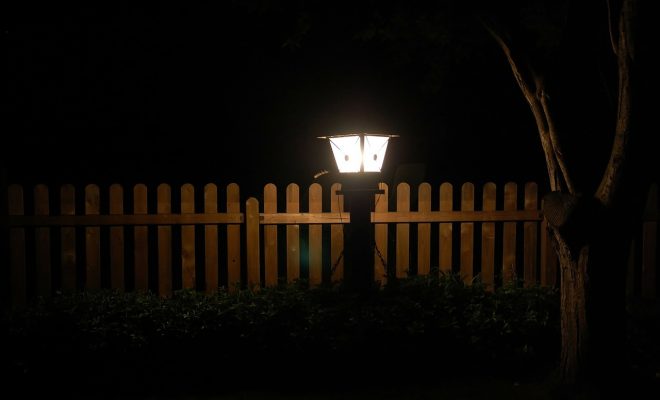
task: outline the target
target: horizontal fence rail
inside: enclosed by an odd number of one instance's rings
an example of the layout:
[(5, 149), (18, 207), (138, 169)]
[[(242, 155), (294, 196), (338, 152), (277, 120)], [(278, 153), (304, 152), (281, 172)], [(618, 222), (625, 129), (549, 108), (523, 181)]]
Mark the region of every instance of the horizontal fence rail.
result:
[[(318, 184), (312, 184), (301, 194), (300, 187), (292, 182), (281, 194), (272, 183), (265, 186), (262, 201), (252, 197), (242, 203), (238, 184), (229, 184), (220, 192), (215, 184), (208, 184), (197, 191), (190, 183), (174, 189), (166, 183), (151, 189), (141, 183), (127, 190), (117, 184), (104, 188), (91, 184), (78, 191), (73, 185), (64, 185), (53, 191), (45, 185), (37, 185), (27, 192), (19, 184), (7, 187), (8, 213), (7, 219), (9, 274), (12, 306), (20, 306), (37, 296), (49, 296), (56, 291), (103, 289), (154, 291), (165, 297), (181, 287), (214, 293), (219, 287), (268, 286), (305, 279), (312, 285), (343, 280), (344, 269), (345, 225), (351, 223), (350, 212), (346, 211), (340, 183), (325, 190)], [(489, 289), (519, 279), (526, 284), (556, 285), (557, 281), (557, 260), (550, 243), (547, 227), (541, 212), (537, 185), (531, 182), (521, 186), (510, 182), (501, 187), (489, 182), (478, 188), (468, 181), (458, 187), (444, 182), (434, 191), (429, 183), (421, 183), (413, 192), (407, 183), (400, 183), (391, 194), (388, 185), (379, 183), (381, 193), (375, 194), (371, 217), (373, 228), (373, 265), (375, 279), (383, 283), (392, 278), (443, 272), (459, 273), (468, 284), (477, 278)], [(658, 207), (657, 184), (650, 189), (640, 235), (631, 251), (628, 281), (630, 292), (639, 287), (644, 298), (654, 298), (656, 294), (656, 256)]]

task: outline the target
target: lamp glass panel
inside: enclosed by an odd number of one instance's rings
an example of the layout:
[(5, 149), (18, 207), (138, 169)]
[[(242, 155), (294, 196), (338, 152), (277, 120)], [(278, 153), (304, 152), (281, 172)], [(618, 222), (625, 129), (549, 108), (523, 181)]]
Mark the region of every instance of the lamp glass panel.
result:
[(351, 172), (360, 172), (362, 160), (361, 153), (360, 136), (357, 135), (353, 136), (348, 136), (329, 138), (332, 150), (340, 173)]
[(387, 146), (390, 137), (384, 136), (374, 136), (366, 135), (364, 141), (364, 154), (363, 159), (365, 172), (380, 172), (381, 170)]

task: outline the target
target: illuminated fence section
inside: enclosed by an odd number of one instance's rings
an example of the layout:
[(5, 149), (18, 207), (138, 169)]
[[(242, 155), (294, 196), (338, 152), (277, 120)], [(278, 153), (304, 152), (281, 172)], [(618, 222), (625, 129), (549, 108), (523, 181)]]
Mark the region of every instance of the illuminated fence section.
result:
[[(4, 256), (10, 282), (9, 302), (17, 308), (34, 298), (51, 296), (54, 292), (108, 288), (118, 290), (153, 291), (166, 298), (179, 289), (193, 289), (212, 293), (221, 288), (271, 286), (303, 279), (313, 286), (341, 281), (344, 275), (343, 251), (345, 243), (344, 226), (350, 222), (350, 212), (345, 211), (340, 183), (324, 189), (318, 183), (302, 189), (294, 182), (281, 191), (271, 183), (264, 187), (262, 200), (251, 198), (241, 201), (239, 186), (233, 183), (221, 189), (213, 183), (197, 188), (188, 183), (174, 188), (167, 184), (151, 187), (141, 184), (126, 188), (117, 184), (104, 188), (93, 184), (80, 188), (69, 185), (53, 188), (41, 184), (26, 190), (17, 184), (7, 187), (7, 215), (5, 228), (8, 252)], [(461, 185), (443, 183), (435, 188), (427, 182), (413, 188), (402, 182), (394, 189), (381, 182), (382, 194), (375, 194), (371, 220), (374, 226), (373, 256), (375, 280), (384, 285), (388, 279), (450, 272), (459, 273), (467, 284), (478, 279), (490, 290), (512, 281), (523, 281), (525, 285), (555, 285), (558, 281), (557, 262), (541, 212), (537, 185), (532, 182), (521, 185), (511, 182), (498, 186), (490, 181), (479, 188), (468, 181)], [(656, 297), (658, 194), (657, 184), (650, 187), (643, 220), (630, 253), (628, 272), (628, 292), (639, 292), (645, 298)]]

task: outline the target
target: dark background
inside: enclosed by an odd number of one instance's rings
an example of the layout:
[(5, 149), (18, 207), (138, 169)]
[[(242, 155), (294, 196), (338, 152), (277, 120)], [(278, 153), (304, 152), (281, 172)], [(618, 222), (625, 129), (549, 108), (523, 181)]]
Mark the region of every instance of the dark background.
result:
[[(427, 180), (435, 186), (442, 182), (533, 181), (546, 186), (545, 165), (534, 121), (502, 53), (483, 29), (484, 41), (439, 66), (434, 54), (443, 50), (417, 45), (415, 38), (397, 48), (381, 40), (363, 40), (356, 33), (368, 27), (380, 10), (378, 1), (353, 3), (230, 2), (213, 5), (191, 2), (153, 7), (93, 6), (39, 11), (40, 18), (33, 18), (29, 10), (12, 10), (3, 31), (6, 53), (8, 103), (6, 107), (2, 160), (10, 182), (97, 183), (239, 183), (243, 194), (258, 194), (265, 183), (306, 185), (314, 181), (313, 174), (329, 169), (324, 182), (338, 178), (328, 144), (316, 136), (354, 132), (397, 134), (386, 157), (382, 181)], [(606, 161), (610, 139), (590, 142), (591, 135), (613, 135), (613, 119), (603, 116), (600, 100), (608, 97), (598, 82), (580, 92), (585, 96), (564, 96), (565, 105), (588, 120), (573, 138), (583, 163), (600, 172)], [(610, 79), (615, 62), (611, 56), (598, 59), (604, 70), (594, 71), (591, 64), (572, 63), (580, 68), (561, 72), (571, 85), (598, 74)], [(599, 29), (597, 38), (582, 49), (587, 53), (607, 51), (608, 37)], [(468, 49), (457, 35), (454, 47)], [(593, 18), (597, 28), (603, 29), (601, 18)], [(421, 5), (409, 8), (419, 13)]]

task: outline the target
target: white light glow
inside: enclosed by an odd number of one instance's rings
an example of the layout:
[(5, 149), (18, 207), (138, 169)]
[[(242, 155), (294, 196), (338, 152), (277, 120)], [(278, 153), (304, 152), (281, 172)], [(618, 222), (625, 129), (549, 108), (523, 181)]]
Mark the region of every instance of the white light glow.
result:
[(360, 172), (362, 161), (362, 153), (361, 149), (360, 136), (356, 135), (350, 135), (352, 136), (332, 137), (329, 138), (332, 150), (340, 173), (353, 172)]
[(364, 172), (380, 172), (381, 170), (387, 146), (390, 137), (384, 136), (376, 136), (366, 135), (364, 138), (364, 143), (363, 162)]

